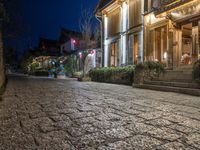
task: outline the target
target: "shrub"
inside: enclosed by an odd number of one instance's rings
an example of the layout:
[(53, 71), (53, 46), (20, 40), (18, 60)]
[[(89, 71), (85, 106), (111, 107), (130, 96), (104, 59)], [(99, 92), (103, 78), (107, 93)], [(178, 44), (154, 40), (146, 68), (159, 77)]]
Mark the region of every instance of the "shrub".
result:
[(200, 59), (196, 61), (193, 66), (193, 76), (194, 80), (197, 80), (195, 81), (200, 82)]
[(74, 72), (72, 76), (75, 78), (82, 78), (83, 76), (83, 72)]
[(125, 67), (113, 67), (97, 68), (93, 69), (89, 72), (89, 76), (90, 76), (92, 81), (102, 82), (113, 83), (124, 84), (131, 85), (133, 81), (133, 77), (135, 66), (127, 66)]
[(23, 58), (23, 59), (20, 64), (20, 68), (19, 68), (22, 73), (28, 74), (30, 70), (30, 64), (31, 64), (33, 60), (33, 56), (29, 54), (27, 55)]
[(36, 71), (39, 67), (39, 63), (32, 63), (30, 67), (31, 71), (32, 72)]
[(135, 79), (134, 83), (139, 84), (144, 83), (142, 82), (146, 79), (150, 79), (151, 80), (155, 77), (159, 77), (160, 74), (165, 72), (165, 69), (164, 64), (163, 64), (159, 62), (147, 61), (143, 63), (141, 63), (136, 65), (135, 72), (135, 76), (134, 74)]
[(64, 66), (64, 70), (67, 75), (72, 75), (74, 71), (73, 66), (73, 58), (72, 57), (68, 57), (66, 64)]

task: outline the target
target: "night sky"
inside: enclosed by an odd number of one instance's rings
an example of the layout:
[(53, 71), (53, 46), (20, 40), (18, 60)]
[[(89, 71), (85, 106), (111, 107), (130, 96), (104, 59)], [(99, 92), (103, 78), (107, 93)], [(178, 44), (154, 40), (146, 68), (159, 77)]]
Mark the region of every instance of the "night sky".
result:
[[(92, 13), (98, 2), (98, 0), (21, 0), (22, 2), (20, 10), (24, 25), (28, 28), (29, 31), (27, 31), (25, 39), (26, 39), (24, 45), (29, 45), (25, 43), (31, 42), (32, 47), (37, 46), (39, 37), (42, 37), (54, 39), (58, 39), (60, 28), (61, 27), (74, 30), (79, 30), (79, 24), (78, 24), (81, 13), (81, 8), (85, 8), (90, 9)], [(94, 17), (93, 21), (95, 25), (97, 22), (95, 18)]]

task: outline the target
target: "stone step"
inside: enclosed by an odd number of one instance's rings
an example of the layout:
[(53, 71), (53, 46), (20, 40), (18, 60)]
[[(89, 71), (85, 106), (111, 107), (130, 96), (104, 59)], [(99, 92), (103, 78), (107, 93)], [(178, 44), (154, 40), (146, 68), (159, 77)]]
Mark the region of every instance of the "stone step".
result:
[(200, 89), (200, 84), (189, 82), (173, 82), (159, 81), (144, 81), (144, 84), (155, 85), (167, 86), (176, 87), (189, 88)]
[(154, 78), (151, 80), (155, 81), (159, 81), (174, 82), (193, 82), (193, 80), (192, 76), (188, 75), (170, 75), (166, 76), (161, 76), (157, 78)]
[(192, 71), (188, 70), (185, 71), (181, 70), (168, 70), (163, 74), (192, 74)]
[(192, 71), (188, 71), (176, 70), (177, 71), (171, 70), (166, 71), (163, 75), (162, 73), (158, 78), (155, 78), (155, 80), (167, 81), (171, 81), (184, 82), (192, 82), (193, 80), (193, 78)]
[(192, 70), (193, 69), (193, 65), (182, 65), (176, 68), (174, 69), (177, 70)]
[(200, 96), (200, 89), (187, 88), (175, 87), (167, 86), (155, 85), (145, 84), (139, 85), (139, 84), (137, 85), (133, 85), (133, 87), (144, 89), (157, 90), (157, 91), (172, 92), (180, 93), (196, 96)]
[(163, 78), (161, 79), (152, 79), (152, 81), (157, 81), (170, 82), (179, 82), (180, 83), (185, 82), (189, 83), (190, 82), (195, 82), (191, 79), (171, 79)]

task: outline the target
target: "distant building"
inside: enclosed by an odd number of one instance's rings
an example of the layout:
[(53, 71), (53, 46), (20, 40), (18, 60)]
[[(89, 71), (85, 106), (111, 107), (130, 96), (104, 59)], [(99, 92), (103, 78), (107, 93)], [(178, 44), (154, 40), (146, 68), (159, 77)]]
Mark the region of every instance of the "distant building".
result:
[[(100, 48), (99, 47), (99, 41), (95, 40), (94, 36), (93, 34), (88, 44), (82, 37), (82, 33), (80, 32), (70, 30), (62, 28), (60, 33), (60, 37), (59, 41), (60, 43), (60, 49), (63, 54), (65, 54), (69, 55), (73, 58), (73, 62), (74, 70), (76, 71), (80, 71), (84, 69), (82, 68), (86, 68), (88, 70), (92, 68), (99, 67), (101, 67), (102, 61), (102, 53)], [(85, 66), (84, 65), (82, 59), (83, 56), (85, 56), (87, 55)]]
[(60, 49), (62, 53), (65, 53), (69, 54), (74, 52), (84, 47), (85, 43), (82, 39), (82, 35), (81, 32), (74, 31), (62, 28), (60, 33), (60, 37), (59, 41), (60, 45)]
[(39, 45), (39, 49), (42, 55), (51, 56), (60, 56), (61, 54), (59, 43), (57, 40), (53, 40), (44, 38), (40, 38)]

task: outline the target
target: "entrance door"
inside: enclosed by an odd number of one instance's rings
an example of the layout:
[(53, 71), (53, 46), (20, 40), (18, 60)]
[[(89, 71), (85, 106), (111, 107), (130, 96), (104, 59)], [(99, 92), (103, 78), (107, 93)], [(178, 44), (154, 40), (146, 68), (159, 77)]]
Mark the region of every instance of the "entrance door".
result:
[(138, 34), (131, 34), (129, 37), (129, 45), (128, 60), (129, 62), (127, 63), (132, 64), (137, 64), (138, 62), (138, 51), (139, 47), (138, 40)]
[(181, 64), (184, 65), (188, 65), (192, 63), (192, 58), (193, 52), (192, 54), (193, 47), (193, 43), (192, 28), (192, 23), (188, 23), (190, 24), (183, 25), (182, 28), (182, 45), (181, 60)]
[(118, 49), (117, 42), (113, 43), (111, 45), (111, 57), (110, 61), (111, 59), (110, 65), (113, 66), (118, 66), (117, 57), (118, 59)]
[(133, 63), (136, 64), (138, 63), (138, 35), (136, 35), (138, 34), (134, 35), (134, 39), (133, 44), (134, 42), (133, 51)]
[(163, 62), (166, 61), (167, 57), (166, 59), (167, 55), (167, 28), (165, 25), (164, 27), (156, 28), (155, 31), (155, 42), (154, 57), (155, 61)]
[(157, 28), (155, 31), (155, 60), (161, 62), (161, 28)]

